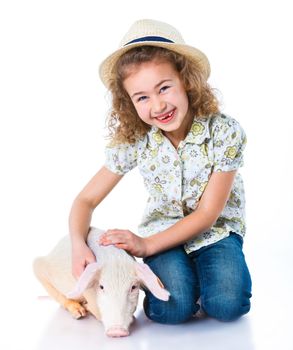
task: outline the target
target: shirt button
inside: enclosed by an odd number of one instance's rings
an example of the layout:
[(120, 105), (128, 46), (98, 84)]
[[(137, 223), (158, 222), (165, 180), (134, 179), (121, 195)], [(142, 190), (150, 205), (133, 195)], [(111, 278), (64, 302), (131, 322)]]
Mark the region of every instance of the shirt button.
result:
[(188, 158), (188, 155), (185, 153), (182, 154), (182, 159), (185, 160), (189, 159)]

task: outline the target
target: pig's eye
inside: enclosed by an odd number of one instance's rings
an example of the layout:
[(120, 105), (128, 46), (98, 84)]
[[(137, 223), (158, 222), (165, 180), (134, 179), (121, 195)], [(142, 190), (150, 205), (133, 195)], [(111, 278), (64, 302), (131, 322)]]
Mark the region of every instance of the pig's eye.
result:
[(131, 291), (134, 291), (137, 287), (138, 286), (134, 285), (131, 287)]
[(98, 287), (102, 290), (105, 288), (103, 287), (105, 286), (101, 285)]

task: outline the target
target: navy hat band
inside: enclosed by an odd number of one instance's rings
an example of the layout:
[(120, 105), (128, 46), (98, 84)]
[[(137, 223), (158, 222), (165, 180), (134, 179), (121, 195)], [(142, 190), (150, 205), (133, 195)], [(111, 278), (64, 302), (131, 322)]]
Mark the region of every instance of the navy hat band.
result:
[(157, 36), (145, 36), (147, 37), (143, 37), (136, 39), (135, 39), (125, 44), (124, 46), (126, 46), (133, 43), (143, 42), (147, 41), (164, 42), (174, 43), (175, 42), (171, 40), (163, 37)]

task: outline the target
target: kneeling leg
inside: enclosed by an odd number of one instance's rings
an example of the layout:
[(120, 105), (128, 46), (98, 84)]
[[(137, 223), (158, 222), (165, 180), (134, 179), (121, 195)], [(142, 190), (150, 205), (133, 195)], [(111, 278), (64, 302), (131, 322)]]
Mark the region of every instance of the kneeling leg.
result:
[(242, 238), (233, 232), (229, 237), (201, 249), (193, 254), (193, 259), (196, 266), (200, 282), (202, 308), (209, 316), (222, 321), (231, 321), (236, 319), (247, 313), (250, 309), (251, 285), (251, 280), (242, 249)]
[(199, 296), (199, 291), (197, 287), (197, 280), (192, 262), (187, 255), (182, 246), (145, 258), (144, 262), (149, 265), (152, 270), (160, 279), (164, 286), (170, 293), (170, 297), (167, 302), (159, 300), (153, 296), (150, 292), (146, 291), (146, 296), (144, 302), (144, 309), (147, 317), (156, 322), (167, 324), (177, 324), (185, 322), (192, 318), (199, 308), (196, 302)]

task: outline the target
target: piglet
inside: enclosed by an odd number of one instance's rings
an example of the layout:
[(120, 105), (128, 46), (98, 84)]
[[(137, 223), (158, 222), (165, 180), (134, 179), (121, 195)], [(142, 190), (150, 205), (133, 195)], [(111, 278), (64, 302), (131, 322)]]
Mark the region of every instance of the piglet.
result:
[(88, 311), (104, 324), (106, 334), (111, 337), (121, 337), (129, 335), (129, 327), (133, 320), (133, 314), (137, 307), (139, 292), (139, 288), (146, 288), (157, 298), (166, 302), (169, 298), (169, 293), (158, 278), (147, 265), (138, 262), (124, 250), (111, 246), (101, 246), (97, 243), (104, 231), (91, 227), (86, 242), (96, 256), (96, 262), (87, 265), (80, 278), (76, 281), (71, 272), (71, 244), (69, 236), (64, 237), (47, 256), (35, 259), (33, 266), (35, 274), (50, 295), (66, 309), (77, 319), (86, 315)]

